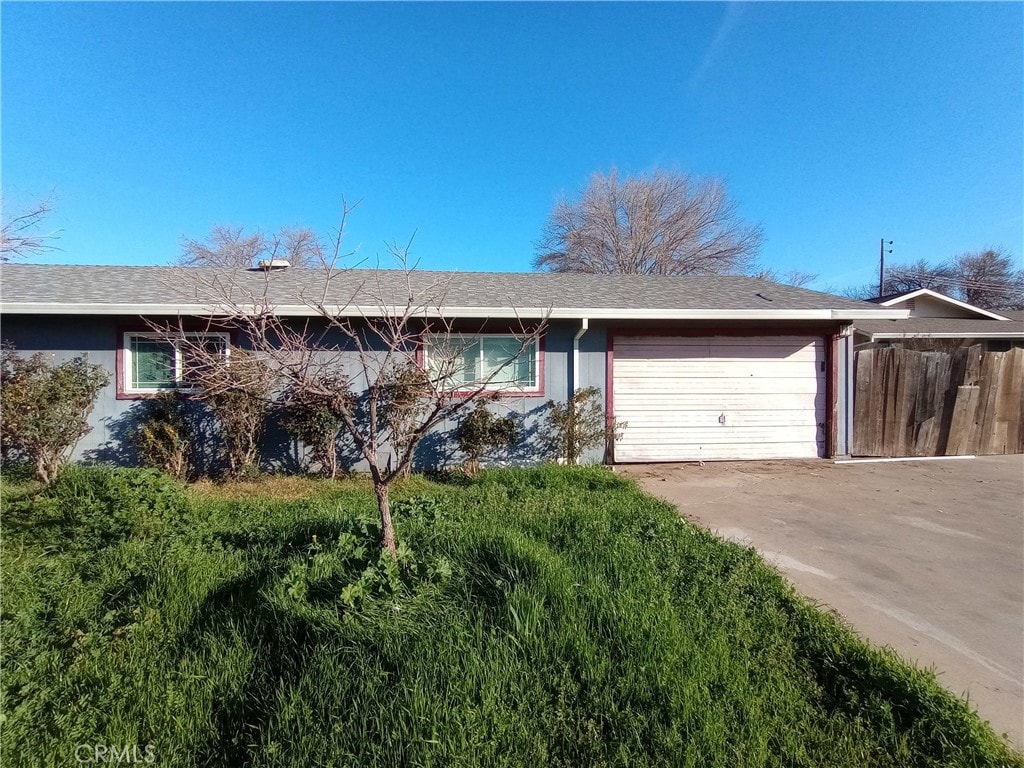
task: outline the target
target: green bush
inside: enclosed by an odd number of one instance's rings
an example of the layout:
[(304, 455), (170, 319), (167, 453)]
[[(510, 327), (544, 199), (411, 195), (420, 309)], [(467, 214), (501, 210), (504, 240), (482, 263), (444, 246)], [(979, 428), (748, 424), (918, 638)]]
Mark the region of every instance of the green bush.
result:
[(277, 378), (272, 366), (259, 356), (246, 350), (232, 349), (230, 359), (217, 355), (209, 356), (190, 374), (199, 391), (195, 397), (206, 403), (216, 420), (223, 440), (225, 461), (229, 476), (236, 478), (258, 475), (259, 449)]
[(290, 386), (280, 397), (278, 410), (282, 426), (290, 435), (310, 448), (314, 462), (318, 464), (321, 472), (332, 479), (338, 474), (337, 441), (343, 425), (333, 404), (339, 398), (350, 402), (352, 396), (348, 379), (338, 376), (322, 376), (314, 381), (312, 387)]
[(609, 423), (605, 416), (601, 391), (596, 388), (576, 389), (566, 403), (548, 401), (548, 411), (542, 430), (543, 438), (555, 456), (570, 465), (578, 464), (580, 459), (587, 450), (605, 447), (619, 435), (627, 424), (619, 420)]
[(193, 438), (186, 413), (187, 401), (180, 392), (169, 391), (144, 401), (143, 414), (135, 439), (143, 465), (158, 469), (180, 480), (186, 480), (191, 472), (190, 453)]
[(28, 459), (34, 466), (37, 479), (50, 483), (58, 474), (81, 438), (91, 430), (88, 419), (100, 390), (110, 382), (109, 373), (101, 366), (88, 363), (86, 357), (79, 357), (51, 366), (42, 352), (26, 357), (21, 356), (9, 345), (5, 344), (0, 352), (0, 410), (3, 457), (5, 461), (18, 457)]
[(494, 414), (489, 410), (485, 401), (479, 401), (473, 409), (463, 419), (456, 433), (458, 445), (467, 458), (465, 469), (469, 475), (474, 475), (480, 470), (480, 459), (487, 454), (498, 449), (514, 445), (520, 441), (520, 431), (515, 419), (510, 416), (500, 417)]

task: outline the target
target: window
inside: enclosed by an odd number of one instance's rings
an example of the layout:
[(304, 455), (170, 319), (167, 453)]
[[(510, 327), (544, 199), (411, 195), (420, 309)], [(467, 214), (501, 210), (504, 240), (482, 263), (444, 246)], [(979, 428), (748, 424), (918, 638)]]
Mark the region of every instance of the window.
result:
[(122, 374), (125, 394), (143, 394), (169, 389), (192, 390), (188, 374), (197, 365), (195, 348), (198, 344), (205, 354), (219, 354), (227, 356), (229, 347), (229, 337), (227, 333), (218, 332), (188, 333), (179, 338), (169, 338), (161, 334), (151, 333), (126, 332), (123, 338)]
[(539, 344), (536, 339), (523, 346), (523, 340), (513, 335), (487, 335), (475, 336), (448, 335), (428, 337), (425, 347), (426, 367), (435, 375), (449, 380), (455, 389), (474, 389), (481, 386), (487, 389), (507, 391), (539, 392), (540, 388), (538, 377)]

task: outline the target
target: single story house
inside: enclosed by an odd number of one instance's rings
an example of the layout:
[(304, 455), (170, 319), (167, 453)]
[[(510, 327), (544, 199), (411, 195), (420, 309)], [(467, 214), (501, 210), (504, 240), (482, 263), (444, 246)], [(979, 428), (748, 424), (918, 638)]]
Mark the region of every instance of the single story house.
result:
[[(430, 312), (453, 320), (463, 332), (480, 335), (479, 365), (486, 366), (488, 355), (500, 355), (519, 319), (549, 318), (543, 338), (526, 350), (498, 404), (523, 418), (527, 443), (521, 456), (531, 456), (531, 428), (549, 400), (563, 401), (577, 388), (596, 387), (603, 393), (607, 411), (628, 425), (608, 451), (585, 457), (596, 461), (637, 462), (826, 457), (849, 454), (852, 429), (854, 328), (905, 319), (910, 311), (738, 276), (649, 276), (536, 273), (445, 273), (421, 271), (355, 270), (336, 272), (327, 283), (323, 269), (219, 270), (147, 266), (64, 266), (7, 264), (0, 268), (0, 336), (23, 353), (44, 352), (59, 360), (87, 353), (90, 361), (104, 365), (113, 376), (91, 415), (94, 428), (76, 449), (78, 458), (122, 458), (139, 400), (170, 385), (180, 369), (173, 346), (156, 342), (146, 321), (215, 317), (223, 313), (203, 290), (212, 286), (237, 297), (257, 297), (280, 317), (314, 325), (322, 318), (316, 304), (362, 319), (382, 314), (388, 301), (399, 305), (409, 293), (444, 285), (442, 299)], [(246, 347), (246, 340), (224, 333), (222, 343)], [(437, 460), (438, 454), (420, 458), (421, 466)]]
[(1016, 311), (992, 311), (963, 302), (929, 289), (922, 288), (868, 300), (882, 307), (908, 310), (909, 316), (903, 319), (874, 319), (858, 321), (855, 325), (855, 339), (858, 346), (869, 344), (884, 346), (904, 344), (912, 340), (920, 346), (936, 341), (938, 346), (969, 346), (975, 344), (982, 344), (986, 351), (1005, 351), (1013, 347), (1024, 347), (1024, 313)]

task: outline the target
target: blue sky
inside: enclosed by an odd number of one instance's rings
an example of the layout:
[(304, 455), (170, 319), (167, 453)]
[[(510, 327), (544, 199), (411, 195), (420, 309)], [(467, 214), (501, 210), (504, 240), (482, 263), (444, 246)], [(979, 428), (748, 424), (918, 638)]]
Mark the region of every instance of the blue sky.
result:
[(342, 196), (363, 201), (348, 225), (348, 243), (371, 260), (385, 254), (384, 241), (415, 238), (413, 253), (423, 268), (528, 271), (537, 237), (556, 198), (577, 189), (597, 170), (644, 171), (657, 165), (724, 177), (745, 219), (762, 223), (766, 236), (761, 259), (772, 268), (820, 273), (819, 287), (865, 283), (875, 279), (879, 237), (895, 239), (893, 260), (939, 260), (962, 251), (1000, 244), (1021, 259), (1024, 240), (1024, 7), (1021, 3), (513, 4), (139, 3), (2, 3), (2, 183), (8, 209), (53, 192), (62, 251), (37, 260), (58, 263), (167, 263), (176, 257), (182, 235), (201, 237), (216, 222), (267, 229), (303, 223), (325, 231), (336, 224)]

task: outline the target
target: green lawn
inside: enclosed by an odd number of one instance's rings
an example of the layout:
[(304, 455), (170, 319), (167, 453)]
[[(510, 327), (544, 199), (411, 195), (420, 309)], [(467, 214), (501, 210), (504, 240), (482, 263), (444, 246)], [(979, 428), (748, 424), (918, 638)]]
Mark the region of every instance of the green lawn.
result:
[(928, 674), (862, 642), (836, 620), (805, 603), (753, 551), (720, 541), (602, 468), (487, 471), (472, 482), (440, 484), (414, 478), (395, 491), (401, 555), (398, 568), (379, 558), (372, 492), (365, 482), (286, 480), (184, 489), (155, 472), (72, 469), (46, 493), (25, 484), (3, 489), (3, 765), (73, 765), (76, 744), (150, 745), (160, 766), (867, 766), (1024, 766), (1024, 762)]

